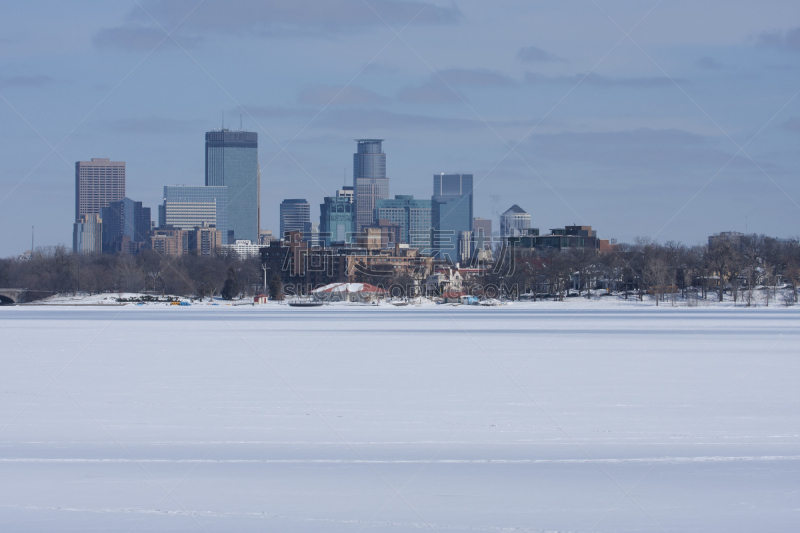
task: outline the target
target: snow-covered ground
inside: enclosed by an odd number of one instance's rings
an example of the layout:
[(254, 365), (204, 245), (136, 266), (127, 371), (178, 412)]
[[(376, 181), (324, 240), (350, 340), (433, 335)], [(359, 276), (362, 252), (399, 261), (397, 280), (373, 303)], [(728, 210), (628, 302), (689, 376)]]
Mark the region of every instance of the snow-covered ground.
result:
[(800, 309), (779, 307), (748, 309), (632, 305), (570, 301), (488, 307), (340, 305), (302, 309), (273, 304), (250, 306), (9, 307), (0, 309), (0, 531), (332, 531), (800, 531)]

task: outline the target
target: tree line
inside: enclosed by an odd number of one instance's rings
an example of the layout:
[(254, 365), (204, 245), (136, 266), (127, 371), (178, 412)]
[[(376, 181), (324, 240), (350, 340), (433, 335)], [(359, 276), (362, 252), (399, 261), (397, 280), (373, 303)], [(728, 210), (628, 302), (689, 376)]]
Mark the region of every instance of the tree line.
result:
[(79, 255), (63, 246), (37, 248), (31, 257), (0, 259), (0, 287), (21, 288), (57, 294), (80, 293), (92, 294), (112, 292), (142, 292), (167, 295), (191, 296), (201, 298), (221, 294), (229, 298), (252, 295), (263, 290), (263, 273), (259, 258), (240, 259), (234, 252), (224, 252), (211, 256), (189, 255), (177, 257), (164, 255), (148, 248), (135, 255), (119, 254)]
[(588, 296), (590, 291), (612, 291), (642, 299), (645, 294), (653, 296), (658, 304), (669, 296), (685, 298), (692, 297), (722, 301), (726, 292), (737, 302), (751, 303), (756, 289), (766, 291), (765, 298), (776, 295), (779, 287), (786, 285), (791, 286), (793, 302), (797, 302), (797, 288), (800, 281), (800, 245), (797, 240), (780, 240), (760, 235), (745, 235), (734, 238), (720, 238), (707, 245), (688, 246), (672, 241), (663, 244), (641, 237), (631, 244), (618, 244), (613, 252), (599, 253), (590, 249), (576, 248), (561, 252), (550, 250), (517, 250), (499, 247), (494, 254), (497, 260), (486, 277), (493, 283), (518, 288), (521, 293), (537, 296), (560, 298), (573, 294)]
[[(463, 282), (463, 292), (481, 294), (482, 286), (507, 287), (505, 296), (561, 299), (571, 295), (586, 296), (612, 292), (641, 299), (648, 294), (658, 302), (671, 297), (714, 299), (721, 301), (727, 292), (737, 302), (751, 303), (755, 289), (766, 290), (765, 298), (776, 297), (778, 287), (787, 284), (795, 302), (800, 281), (800, 245), (797, 240), (779, 240), (759, 235), (746, 235), (735, 238), (720, 238), (707, 245), (688, 246), (674, 242), (659, 243), (642, 237), (631, 244), (619, 244), (614, 251), (602, 253), (590, 248), (575, 248), (563, 251), (548, 249), (522, 249), (501, 245), (493, 252), (493, 262), (476, 265)], [(233, 251), (210, 256), (189, 255), (178, 257), (166, 256), (152, 250), (144, 250), (136, 255), (110, 254), (81, 256), (62, 246), (38, 248), (30, 257), (0, 259), (0, 286), (61, 294), (74, 293), (136, 292), (197, 297), (221, 295), (227, 299), (266, 292), (273, 296), (282, 294), (282, 283), (290, 281), (284, 272), (265, 272), (259, 258), (240, 259)], [(348, 279), (328, 280), (366, 282), (387, 287), (393, 284), (405, 287), (424, 284), (424, 280), (387, 268), (369, 271), (359, 269)]]

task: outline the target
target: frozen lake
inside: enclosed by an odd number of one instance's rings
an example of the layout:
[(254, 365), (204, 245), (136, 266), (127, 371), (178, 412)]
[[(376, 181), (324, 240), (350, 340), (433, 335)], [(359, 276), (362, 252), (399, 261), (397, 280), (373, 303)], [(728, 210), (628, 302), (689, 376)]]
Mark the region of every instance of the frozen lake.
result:
[(797, 309), (575, 308), (518, 305), (499, 308), (433, 307), (419, 308), (155, 307), (65, 308), (23, 307), (0, 308), (0, 531), (264, 531), (337, 532), (450, 531), (800, 531), (800, 313)]

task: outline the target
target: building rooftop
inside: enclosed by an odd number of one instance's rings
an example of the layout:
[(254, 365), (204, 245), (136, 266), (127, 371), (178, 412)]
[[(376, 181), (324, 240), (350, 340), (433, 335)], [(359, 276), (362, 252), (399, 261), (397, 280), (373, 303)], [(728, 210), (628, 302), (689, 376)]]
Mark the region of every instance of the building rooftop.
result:
[(504, 215), (510, 213), (527, 214), (527, 212), (525, 211), (520, 207), (517, 204), (513, 204), (508, 210), (503, 213)]

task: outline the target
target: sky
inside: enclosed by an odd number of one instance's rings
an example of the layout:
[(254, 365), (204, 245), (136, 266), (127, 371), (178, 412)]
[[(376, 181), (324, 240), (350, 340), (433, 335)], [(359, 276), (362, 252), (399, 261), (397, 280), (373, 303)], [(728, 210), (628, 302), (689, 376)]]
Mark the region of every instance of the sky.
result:
[(715, 232), (736, 230), (789, 238), (800, 233), (800, 4), (795, 0), (542, 0), (473, 1), (363, 0), (235, 0), (37, 1), (8, 3), (0, 22), (0, 223), (3, 227), (1, 258), (29, 250), (33, 225), (37, 246), (71, 244), (74, 209), (74, 161), (103, 157), (127, 162), (127, 196), (156, 210), (166, 184), (204, 184), (204, 132), (222, 126), (258, 131), (262, 182), (262, 227), (277, 232), (279, 205), (283, 198), (308, 198), (315, 221), (323, 198), (351, 181), (356, 138), (383, 138), (391, 193), (430, 197), (433, 174), (461, 172), (475, 175), (474, 215), (498, 222), (498, 215), (516, 203), (532, 215), (532, 225), (543, 231), (575, 223), (594, 226), (600, 237), (630, 242), (638, 236), (697, 245)]

